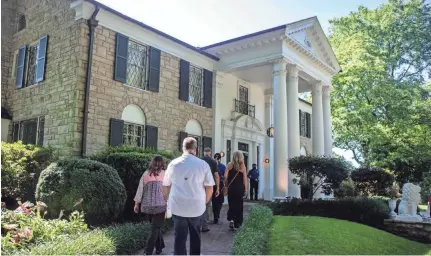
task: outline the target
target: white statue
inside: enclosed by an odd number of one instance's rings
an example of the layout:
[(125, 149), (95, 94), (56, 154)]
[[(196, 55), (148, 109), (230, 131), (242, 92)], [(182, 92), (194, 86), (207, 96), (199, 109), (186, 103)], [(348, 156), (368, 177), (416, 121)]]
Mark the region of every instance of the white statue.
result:
[(404, 221), (417, 222), (421, 222), (423, 221), (421, 216), (417, 214), (417, 208), (419, 204), (421, 199), (420, 194), (421, 188), (418, 186), (411, 183), (407, 183), (403, 185), (402, 194), (402, 199), (398, 207), (398, 216), (394, 220)]

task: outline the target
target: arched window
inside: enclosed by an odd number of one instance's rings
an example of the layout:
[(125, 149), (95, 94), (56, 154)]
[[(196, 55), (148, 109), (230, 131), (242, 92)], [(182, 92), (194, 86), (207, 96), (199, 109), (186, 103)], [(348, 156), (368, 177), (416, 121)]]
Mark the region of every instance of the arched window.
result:
[(26, 28), (26, 16), (23, 14), (19, 14), (18, 17), (18, 31), (16, 32), (19, 32)]
[(188, 137), (194, 137), (197, 141), (197, 149), (196, 156), (201, 157), (202, 152), (200, 151), (202, 141), (202, 137), (203, 131), (202, 133), (202, 128), (199, 122), (193, 119), (192, 119), (188, 121), (185, 128), (185, 131), (188, 135)]
[(136, 105), (131, 104), (126, 106), (123, 110), (121, 119), (124, 120), (123, 135), (123, 144), (127, 145), (143, 147), (145, 146), (145, 132), (146, 118), (144, 113), (140, 107)]

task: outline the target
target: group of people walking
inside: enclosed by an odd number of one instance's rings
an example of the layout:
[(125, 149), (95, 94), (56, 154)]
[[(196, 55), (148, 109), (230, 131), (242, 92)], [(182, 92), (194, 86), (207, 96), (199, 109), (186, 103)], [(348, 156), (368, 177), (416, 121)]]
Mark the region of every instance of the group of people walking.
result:
[(190, 235), (190, 245), (189, 249), (190, 255), (201, 255), (201, 232), (209, 232), (211, 207), (214, 218), (212, 224), (219, 224), (220, 214), (225, 196), (227, 196), (229, 206), (227, 216), (230, 229), (234, 230), (240, 227), (243, 221), (243, 201), (247, 194), (247, 176), (250, 180), (250, 198), (257, 200), (258, 179), (259, 173), (255, 164), (248, 174), (245, 166), (243, 154), (238, 151), (233, 153), (233, 160), (226, 166), (221, 163), (221, 155), (217, 152), (212, 159), (212, 153), (210, 148), (204, 148), (204, 157), (200, 159), (196, 157), (197, 147), (197, 142), (192, 136), (183, 140), (183, 155), (171, 161), (166, 170), (163, 157), (159, 156), (154, 157), (140, 180), (138, 189), (134, 199), (135, 203), (134, 210), (137, 213), (141, 212), (146, 214), (147, 220), (151, 222), (151, 234), (147, 240), (146, 255), (152, 255), (155, 249), (155, 254), (160, 254), (165, 246), (162, 233), (162, 229), (165, 218), (172, 218), (174, 225), (174, 255), (187, 255), (186, 243), (188, 235)]

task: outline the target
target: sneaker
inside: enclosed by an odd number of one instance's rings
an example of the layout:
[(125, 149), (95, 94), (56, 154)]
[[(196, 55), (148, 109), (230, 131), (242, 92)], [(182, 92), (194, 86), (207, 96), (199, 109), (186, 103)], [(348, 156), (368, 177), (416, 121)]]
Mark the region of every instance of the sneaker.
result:
[(235, 229), (234, 222), (232, 221), (230, 221), (229, 226), (230, 229), (233, 230)]
[(161, 248), (160, 250), (156, 250), (156, 255), (161, 255), (162, 251)]

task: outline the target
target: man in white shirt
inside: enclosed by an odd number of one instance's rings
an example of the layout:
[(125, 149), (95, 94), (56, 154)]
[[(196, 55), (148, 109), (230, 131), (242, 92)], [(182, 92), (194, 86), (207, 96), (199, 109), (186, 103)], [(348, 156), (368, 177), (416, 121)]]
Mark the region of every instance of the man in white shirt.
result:
[(201, 243), (200, 233), (204, 219), (203, 217), (207, 204), (211, 198), (213, 193), (214, 179), (209, 166), (206, 162), (196, 157), (197, 142), (194, 138), (190, 137), (183, 140), (183, 155), (171, 161), (165, 173), (163, 184), (165, 187), (165, 191), (168, 197), (168, 208), (172, 213), (172, 217), (174, 224), (174, 231), (175, 235), (174, 246), (174, 255), (187, 255), (186, 244), (188, 234), (190, 230), (190, 255), (200, 255)]

